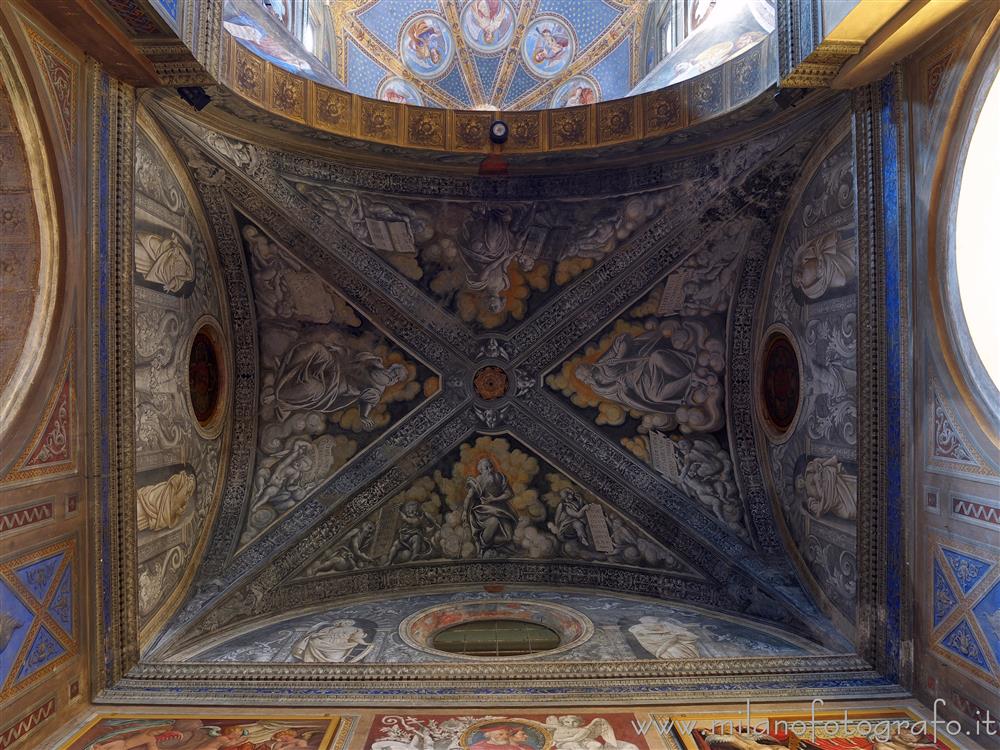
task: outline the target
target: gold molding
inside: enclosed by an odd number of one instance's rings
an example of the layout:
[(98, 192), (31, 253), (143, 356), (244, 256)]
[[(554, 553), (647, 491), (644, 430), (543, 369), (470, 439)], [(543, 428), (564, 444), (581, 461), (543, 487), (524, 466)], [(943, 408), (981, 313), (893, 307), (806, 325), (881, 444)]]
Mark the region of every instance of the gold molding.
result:
[[(652, 92), (572, 108), (517, 111), (437, 109), (387, 102), (332, 88), (291, 73), (258, 56), (226, 32), (226, 60), (222, 82), (243, 99), (271, 113), (340, 136), (422, 150), (514, 154), (551, 150), (567, 151), (589, 149), (613, 143), (636, 142), (678, 131), (714, 118), (751, 101), (775, 83), (770, 55), (777, 38), (773, 35), (720, 66), (694, 78)], [(501, 147), (495, 147), (481, 130), (483, 122), (500, 116), (510, 124), (510, 139)], [(760, 66), (761, 75), (749, 87), (737, 72), (750, 61)], [(713, 95), (709, 107), (702, 101), (706, 91)]]

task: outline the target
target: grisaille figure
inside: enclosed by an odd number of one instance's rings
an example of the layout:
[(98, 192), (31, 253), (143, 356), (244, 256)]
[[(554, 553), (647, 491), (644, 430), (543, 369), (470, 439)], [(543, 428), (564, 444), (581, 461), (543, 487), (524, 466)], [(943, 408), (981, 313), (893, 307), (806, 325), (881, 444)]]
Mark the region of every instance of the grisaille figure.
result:
[(378, 404), (387, 388), (406, 379), (407, 371), (403, 364), (394, 364), (386, 367), (377, 355), (365, 352), (352, 356), (347, 349), (338, 345), (313, 341), (296, 344), (286, 351), (275, 367), (274, 384), (263, 389), (262, 400), (264, 404), (274, 403), (277, 416), (281, 419), (290, 412), (299, 410), (333, 413), (358, 403), (361, 414), (361, 424), (370, 431), (375, 425), (369, 415), (373, 407)]
[(477, 475), (467, 479), (467, 492), (462, 510), (472, 531), (476, 547), (482, 557), (495, 557), (513, 552), (514, 533), (518, 523), (518, 518), (510, 504), (513, 494), (507, 479), (488, 458), (481, 458), (477, 465)]

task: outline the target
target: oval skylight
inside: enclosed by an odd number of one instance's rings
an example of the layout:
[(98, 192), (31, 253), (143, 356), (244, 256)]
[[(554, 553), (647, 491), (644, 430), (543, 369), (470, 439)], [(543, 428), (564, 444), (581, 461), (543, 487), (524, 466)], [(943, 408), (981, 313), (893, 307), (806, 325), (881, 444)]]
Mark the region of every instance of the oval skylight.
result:
[(1000, 241), (997, 236), (997, 201), (1000, 194), (1000, 149), (997, 145), (1000, 123), (1000, 79), (995, 77), (974, 127), (961, 177), (956, 219), (955, 252), (956, 272), (960, 299), (969, 334), (984, 367), (995, 386), (1000, 387), (1000, 305), (997, 292), (997, 280), (1000, 276)]

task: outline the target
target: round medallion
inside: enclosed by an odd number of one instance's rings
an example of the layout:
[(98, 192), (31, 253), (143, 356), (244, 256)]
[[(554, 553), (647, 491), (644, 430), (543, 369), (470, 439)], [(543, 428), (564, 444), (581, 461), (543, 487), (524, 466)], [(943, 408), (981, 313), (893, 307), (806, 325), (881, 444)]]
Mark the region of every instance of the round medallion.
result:
[(507, 47), (513, 35), (515, 24), (515, 14), (507, 0), (471, 0), (461, 12), (461, 31), (464, 41), (476, 51), (484, 53), (495, 53)]
[(524, 63), (534, 75), (544, 78), (549, 78), (559, 75), (570, 63), (575, 53), (576, 44), (574, 35), (568, 24), (556, 16), (540, 16), (529, 24), (522, 38), (520, 50)]
[(479, 398), (488, 401), (495, 400), (504, 396), (507, 392), (509, 383), (507, 375), (501, 367), (491, 365), (479, 369), (475, 374), (473, 380), (474, 389)]
[(573, 76), (557, 89), (550, 103), (551, 108), (581, 106), (596, 103), (599, 99), (599, 89), (595, 81), (585, 76)]
[(422, 79), (434, 79), (444, 74), (451, 64), (455, 50), (455, 42), (447, 23), (443, 18), (433, 13), (421, 13), (405, 24), (400, 35), (399, 46), (399, 54), (404, 63), (413, 74)]
[(376, 92), (376, 98), (393, 103), (423, 106), (423, 100), (421, 94), (413, 84), (399, 77), (390, 76), (383, 80), (379, 85)]
[(786, 433), (794, 421), (798, 409), (800, 397), (800, 381), (798, 356), (792, 343), (782, 331), (774, 331), (765, 344), (761, 376), (761, 396), (765, 415), (771, 426), (779, 434)]

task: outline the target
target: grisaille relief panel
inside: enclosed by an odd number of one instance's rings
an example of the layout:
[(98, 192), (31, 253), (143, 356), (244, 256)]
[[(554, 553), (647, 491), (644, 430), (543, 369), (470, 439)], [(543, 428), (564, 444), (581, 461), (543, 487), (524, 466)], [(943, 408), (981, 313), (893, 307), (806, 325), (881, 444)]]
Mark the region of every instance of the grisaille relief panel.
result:
[(439, 378), (393, 342), (341, 296), (254, 223), (241, 217), (239, 224), (252, 284), (257, 317), (261, 383), (257, 456), (250, 506), (241, 541), (246, 544), (306, 497), (358, 453), (439, 388)]
[(439, 461), (432, 472), (422, 476), (355, 527), (306, 566), (299, 575), (307, 577), (436, 560), (524, 559), (539, 560), (573, 560), (621, 565), (696, 575), (677, 557), (622, 516), (512, 438), (482, 435), (462, 444)]
[(799, 354), (802, 387), (798, 418), (783, 439), (766, 438), (770, 479), (787, 531), (817, 585), (840, 612), (853, 621), (856, 597), (856, 529), (858, 496), (857, 443), (857, 242), (852, 143), (847, 137), (830, 150), (809, 180), (790, 216), (784, 238), (775, 256), (763, 321), (764, 331), (779, 326), (789, 333)]
[(714, 230), (709, 240), (587, 344), (570, 356), (545, 378), (546, 385), (579, 410), (601, 430), (680, 489), (729, 531), (746, 540), (749, 535), (726, 436), (726, 319), (751, 231), (751, 221), (738, 218)]
[(214, 252), (203, 232), (194, 207), (171, 160), (153, 142), (163, 140), (140, 129), (136, 142), (134, 249), (136, 469), (136, 514), (138, 534), (138, 599), (140, 622), (149, 624), (195, 560), (199, 542), (210, 527), (214, 503), (219, 488), (225, 439), (224, 429), (213, 435), (200, 429), (190, 402), (189, 362), (191, 342), (206, 318), (223, 327), (227, 318), (221, 302), (223, 293), (209, 254)]
[(639, 659), (680, 659), (767, 656), (797, 656), (829, 653), (825, 649), (774, 628), (749, 624), (701, 609), (654, 600), (602, 594), (584, 591), (510, 590), (493, 593), (481, 589), (444, 593), (421, 593), (350, 603), (306, 614), (298, 613), (264, 624), (243, 626), (243, 632), (220, 636), (210, 647), (188, 652), (188, 660), (202, 662), (235, 662), (422, 663), (463, 659), (416, 647), (400, 635), (408, 633), (407, 617), (449, 604), (468, 605), (509, 601), (529, 607), (534, 603), (562, 606), (593, 625), (592, 634), (570, 649), (551, 654), (537, 653), (532, 659), (571, 661), (627, 661)]
[(608, 256), (670, 204), (670, 188), (607, 200), (505, 201), (458, 201), (428, 200), (350, 190), (293, 178), (284, 178), (299, 193), (353, 237), (372, 250), (473, 328), (484, 330), (506, 330), (516, 325), (544, 300)]

